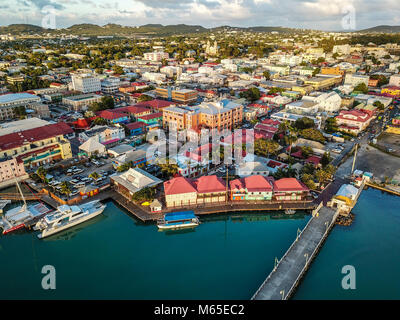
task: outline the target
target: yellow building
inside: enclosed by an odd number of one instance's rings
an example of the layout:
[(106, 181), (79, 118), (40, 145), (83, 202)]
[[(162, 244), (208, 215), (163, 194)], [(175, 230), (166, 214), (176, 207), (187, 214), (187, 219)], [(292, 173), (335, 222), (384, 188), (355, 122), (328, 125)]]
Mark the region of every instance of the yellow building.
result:
[(386, 130), (384, 130), (388, 133), (396, 134), (400, 135), (400, 126), (390, 125), (388, 125)]
[(387, 94), (394, 97), (400, 97), (400, 87), (391, 86), (389, 87), (383, 88), (381, 91), (382, 94)]
[(337, 77), (320, 77), (316, 76), (309, 79), (305, 80), (304, 84), (312, 86), (315, 89), (313, 90), (317, 90), (326, 89), (335, 86), (337, 83), (341, 81), (341, 77), (339, 80)]
[(65, 136), (73, 134), (73, 130), (65, 123), (61, 122), (59, 123), (46, 125), (44, 126), (4, 135), (0, 137), (0, 158), (4, 160), (12, 157), (24, 163), (25, 166), (31, 167), (35, 167), (47, 164), (59, 160), (72, 158), (72, 154), (70, 142)]
[(156, 95), (165, 99), (171, 99), (174, 101), (185, 104), (191, 103), (197, 101), (198, 96), (198, 92), (196, 90), (182, 89), (175, 89), (177, 90), (166, 88), (162, 88), (158, 87), (160, 88), (156, 88)]
[(296, 91), (301, 93), (301, 95), (306, 95), (314, 91), (314, 87), (311, 85), (296, 85), (291, 88), (291, 91)]
[(330, 75), (339, 75), (343, 76), (345, 73), (345, 71), (340, 69), (339, 67), (325, 67), (321, 68), (321, 74)]

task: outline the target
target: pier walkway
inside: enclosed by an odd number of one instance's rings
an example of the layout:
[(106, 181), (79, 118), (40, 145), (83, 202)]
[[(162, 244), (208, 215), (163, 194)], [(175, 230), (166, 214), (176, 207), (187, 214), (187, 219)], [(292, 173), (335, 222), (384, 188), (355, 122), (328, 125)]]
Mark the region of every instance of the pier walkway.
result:
[(339, 212), (327, 207), (321, 207), (317, 215), (313, 216), (282, 258), (264, 282), (252, 297), (252, 300), (286, 300), (292, 295), (300, 280), (318, 251), (319, 248), (325, 239), (335, 222)]

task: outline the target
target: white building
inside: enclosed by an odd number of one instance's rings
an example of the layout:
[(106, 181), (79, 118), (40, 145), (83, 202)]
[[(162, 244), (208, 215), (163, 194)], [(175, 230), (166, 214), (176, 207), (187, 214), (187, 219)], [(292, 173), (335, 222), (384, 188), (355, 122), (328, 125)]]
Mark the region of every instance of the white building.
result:
[(109, 77), (101, 81), (101, 90), (103, 93), (110, 94), (118, 92), (120, 84), (120, 79), (117, 77)]
[(399, 87), (400, 85), (400, 74), (395, 74), (390, 77), (389, 86), (395, 86)]
[(143, 79), (143, 80), (157, 83), (161, 83), (166, 80), (166, 74), (151, 72), (145, 72), (142, 77)]
[(322, 92), (314, 92), (308, 96), (304, 96), (302, 100), (306, 100), (314, 102), (318, 104), (318, 110), (324, 112), (332, 113), (337, 112), (340, 110), (342, 98), (335, 92), (324, 93)]
[(101, 91), (101, 83), (100, 79), (95, 76), (91, 74), (83, 74), (79, 73), (77, 74), (72, 74), (71, 79), (72, 77), (72, 84), (73, 90), (78, 91), (85, 93), (89, 93)]
[(335, 53), (346, 55), (350, 54), (350, 49), (351, 49), (350, 45), (346, 44), (344, 45), (335, 45), (333, 48), (332, 52)]
[(160, 52), (156, 51), (154, 52), (144, 53), (144, 60), (155, 61), (161, 61), (164, 59), (169, 59), (169, 54), (161, 51)]
[(369, 76), (356, 74), (346, 74), (345, 80), (344, 83), (346, 85), (351, 85), (355, 87), (356, 86), (361, 83), (364, 83), (368, 88)]

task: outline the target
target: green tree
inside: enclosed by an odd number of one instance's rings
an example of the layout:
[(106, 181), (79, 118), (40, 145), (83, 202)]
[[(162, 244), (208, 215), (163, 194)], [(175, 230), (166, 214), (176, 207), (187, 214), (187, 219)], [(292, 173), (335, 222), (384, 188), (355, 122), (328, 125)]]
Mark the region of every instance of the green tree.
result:
[(369, 93), (368, 92), (368, 88), (366, 84), (364, 83), (360, 83), (354, 88), (353, 92), (361, 92), (365, 94)]
[(69, 196), (72, 192), (71, 184), (67, 181), (63, 181), (65, 182), (62, 182), (60, 186), (61, 188), (61, 193), (65, 194), (65, 195)]

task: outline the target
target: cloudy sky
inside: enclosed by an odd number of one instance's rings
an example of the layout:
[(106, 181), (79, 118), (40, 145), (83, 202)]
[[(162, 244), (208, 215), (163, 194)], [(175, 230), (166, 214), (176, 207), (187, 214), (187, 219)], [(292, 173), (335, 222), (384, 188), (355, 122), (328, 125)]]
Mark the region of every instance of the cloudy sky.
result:
[[(92, 23), (102, 25), (109, 23), (115, 23), (132, 26), (137, 26), (149, 23), (165, 24), (176, 24), (180, 23), (210, 27), (225, 25), (236, 26), (279, 26), (341, 31), (346, 26), (355, 26), (356, 30), (383, 24), (388, 25), (400, 25), (400, 0), (118, 0), (0, 0), (0, 25), (6, 25), (14, 23), (26, 23), (40, 25), (50, 20), (45, 18), (50, 14), (55, 15), (55, 25), (58, 29), (78, 23)], [(346, 23), (348, 16), (352, 19), (352, 23)]]

